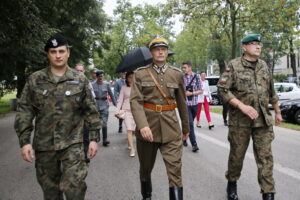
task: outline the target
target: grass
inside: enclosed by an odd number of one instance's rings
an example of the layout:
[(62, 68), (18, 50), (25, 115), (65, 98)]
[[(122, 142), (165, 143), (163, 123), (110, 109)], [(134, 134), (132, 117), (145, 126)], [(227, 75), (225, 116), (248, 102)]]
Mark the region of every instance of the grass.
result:
[[(294, 130), (300, 131), (300, 125), (291, 123), (284, 122), (280, 122), (282, 123), (279, 126), (279, 127), (286, 128)], [(210, 111), (214, 113), (222, 114), (222, 110), (224, 109), (220, 108), (210, 107)], [(273, 124), (275, 123), (273, 120)]]
[(15, 98), (16, 98), (16, 92), (12, 92), (10, 93), (9, 93), (3, 96), (0, 100), (0, 114), (5, 114), (11, 112), (10, 105), (10, 104), (9, 100)]

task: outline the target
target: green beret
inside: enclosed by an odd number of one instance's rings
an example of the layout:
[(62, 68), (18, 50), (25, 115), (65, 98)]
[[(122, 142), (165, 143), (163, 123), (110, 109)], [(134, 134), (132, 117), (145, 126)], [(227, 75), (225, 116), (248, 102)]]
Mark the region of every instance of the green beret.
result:
[(241, 41), (243, 43), (247, 43), (252, 41), (256, 41), (261, 42), (261, 35), (259, 34), (249, 34), (245, 36)]

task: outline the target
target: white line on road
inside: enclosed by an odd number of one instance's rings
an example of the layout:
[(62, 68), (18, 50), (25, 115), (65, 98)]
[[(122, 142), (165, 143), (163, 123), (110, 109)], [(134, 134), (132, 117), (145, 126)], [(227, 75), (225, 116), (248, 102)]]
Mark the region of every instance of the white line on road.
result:
[[(287, 175), (300, 181), (300, 173), (295, 170), (291, 169), (287, 167), (285, 167), (278, 163), (274, 163), (274, 170), (275, 170), (283, 174)], [(209, 136), (202, 134), (198, 132), (199, 133), (195, 133), (199, 136), (203, 139), (204, 139), (221, 147), (225, 148), (229, 150), (230, 148), (229, 144), (221, 141)], [(253, 153), (249, 152), (247, 152), (246, 155), (246, 157), (251, 159), (254, 160), (255, 160)]]

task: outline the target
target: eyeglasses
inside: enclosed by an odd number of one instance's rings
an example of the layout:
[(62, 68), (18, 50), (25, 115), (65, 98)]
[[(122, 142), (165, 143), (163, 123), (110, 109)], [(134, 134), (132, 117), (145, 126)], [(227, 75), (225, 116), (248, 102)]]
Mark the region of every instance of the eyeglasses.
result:
[(261, 47), (263, 47), (263, 43), (255, 41), (251, 41), (253, 42), (249, 42), (248, 45), (253, 45), (257, 46), (257, 45)]

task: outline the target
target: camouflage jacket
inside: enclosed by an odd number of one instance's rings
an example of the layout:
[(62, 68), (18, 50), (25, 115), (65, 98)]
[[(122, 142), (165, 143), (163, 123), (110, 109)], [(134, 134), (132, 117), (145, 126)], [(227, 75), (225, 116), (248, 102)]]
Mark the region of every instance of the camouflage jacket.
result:
[[(101, 127), (101, 123), (92, 94), (88, 79), (69, 67), (64, 75), (57, 83), (54, 79), (50, 67), (41, 70), (36, 72), (30, 76), (22, 92), (22, 95), (18, 102), (17, 114), (15, 121), (15, 129), (19, 138), (19, 142), (21, 147), (26, 144), (30, 144), (32, 130), (34, 129), (33, 148), (38, 151), (58, 150), (66, 148), (75, 143), (83, 142), (83, 120), (87, 121), (89, 128), (90, 139), (98, 139), (98, 132)], [(35, 118), (35, 126), (32, 125)]]
[[(182, 133), (189, 133), (188, 114), (186, 100), (185, 89), (182, 72), (177, 68), (166, 65), (164, 72), (157, 72), (151, 64), (147, 66), (139, 68), (135, 73), (133, 77), (133, 81), (130, 98), (131, 104), (131, 109), (138, 131), (147, 126), (152, 130), (154, 142), (165, 143), (178, 139)], [(169, 105), (156, 86), (153, 80), (145, 68), (151, 68), (154, 76), (168, 97), (173, 103), (176, 102), (178, 106), (178, 110), (181, 120), (179, 121), (176, 114), (176, 109), (172, 110), (159, 112), (145, 108), (143, 103), (148, 103), (156, 105)], [(136, 138), (142, 139), (141, 135), (137, 133)], [(179, 122), (181, 122), (181, 128), (179, 123)]]
[(230, 105), (229, 114), (229, 125), (235, 126), (246, 127), (253, 127), (272, 126), (272, 117), (269, 111), (268, 104), (273, 104), (277, 102), (278, 98), (275, 92), (272, 77), (268, 69), (267, 65), (264, 61), (259, 59), (255, 67), (245, 59), (241, 57), (231, 60), (228, 67), (222, 75), (219, 80), (218, 84), (218, 88), (219, 94), (224, 103), (228, 103), (231, 99), (236, 98), (245, 104), (251, 106), (259, 112), (259, 116), (256, 120), (252, 120), (238, 109)]

